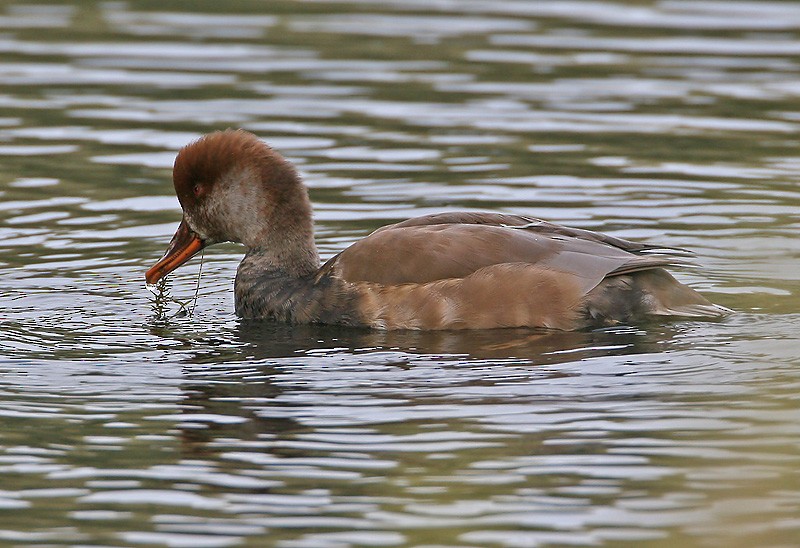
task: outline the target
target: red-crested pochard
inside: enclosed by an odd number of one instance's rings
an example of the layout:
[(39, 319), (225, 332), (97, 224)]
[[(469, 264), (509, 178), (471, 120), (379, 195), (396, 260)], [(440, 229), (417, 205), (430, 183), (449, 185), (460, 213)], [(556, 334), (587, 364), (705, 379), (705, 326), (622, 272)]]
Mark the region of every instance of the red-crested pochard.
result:
[(152, 284), (179, 267), (206, 246), (227, 241), (243, 243), (246, 249), (235, 279), (235, 313), (244, 318), (269, 318), (292, 323), (320, 323), (388, 329), (478, 329), (508, 327), (541, 327), (569, 330), (631, 322), (654, 316), (718, 318), (729, 312), (674, 279), (663, 267), (682, 264), (680, 259), (657, 247), (518, 215), (462, 212), (427, 215), (380, 228), (320, 266), (313, 235), (312, 212), (306, 189), (293, 165), (251, 133), (239, 129), (211, 133), (182, 148), (174, 162), (173, 181), (184, 216), (163, 258), (146, 272), (146, 281)]

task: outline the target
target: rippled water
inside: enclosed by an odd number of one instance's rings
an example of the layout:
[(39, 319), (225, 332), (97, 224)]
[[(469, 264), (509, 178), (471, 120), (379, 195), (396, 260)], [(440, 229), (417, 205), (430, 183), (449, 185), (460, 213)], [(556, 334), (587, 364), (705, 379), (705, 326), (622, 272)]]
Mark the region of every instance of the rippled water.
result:
[[(128, 2), (0, 3), (0, 325), (0, 543), (4, 546), (256, 546), (337, 548), (355, 546), (792, 546), (800, 540), (800, 387), (798, 265), (800, 5), (788, 2), (646, 1), (391, 0), (193, 3), (136, 0)], [(680, 278), (738, 313), (720, 323), (677, 322), (575, 334), (510, 330), (473, 333), (391, 333), (240, 322), (232, 314), (232, 280), (241, 249), (227, 245), (207, 251), (194, 315), (156, 314), (142, 274), (161, 254), (180, 217), (168, 172), (177, 149), (206, 131), (242, 126), (263, 137), (299, 165), (312, 191), (320, 250), (327, 257), (384, 223), (434, 211), (471, 209), (522, 213), (626, 237), (694, 249), (705, 269), (679, 273)], [(173, 276), (172, 295), (191, 300), (200, 261)]]

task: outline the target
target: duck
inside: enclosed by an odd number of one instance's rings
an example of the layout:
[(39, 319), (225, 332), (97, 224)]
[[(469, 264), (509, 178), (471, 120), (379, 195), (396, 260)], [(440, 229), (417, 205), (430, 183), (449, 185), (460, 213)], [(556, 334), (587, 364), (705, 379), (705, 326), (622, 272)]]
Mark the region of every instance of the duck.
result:
[(570, 331), (636, 323), (655, 318), (720, 318), (731, 313), (675, 279), (666, 268), (687, 266), (684, 250), (635, 242), (584, 229), (572, 228), (524, 215), (487, 212), (446, 212), (426, 215), (383, 226), (321, 264), (315, 243), (311, 204), (306, 186), (294, 165), (255, 135), (238, 128), (210, 133), (184, 146), (177, 154), (173, 169), (173, 184), (184, 215), (164, 255), (145, 274), (146, 282), (151, 285), (181, 266), (206, 247), (223, 242), (238, 242), (246, 248), (234, 280), (235, 314), (245, 320), (271, 320), (296, 324), (327, 324), (387, 330), (447, 330), (513, 328), (540, 328)]

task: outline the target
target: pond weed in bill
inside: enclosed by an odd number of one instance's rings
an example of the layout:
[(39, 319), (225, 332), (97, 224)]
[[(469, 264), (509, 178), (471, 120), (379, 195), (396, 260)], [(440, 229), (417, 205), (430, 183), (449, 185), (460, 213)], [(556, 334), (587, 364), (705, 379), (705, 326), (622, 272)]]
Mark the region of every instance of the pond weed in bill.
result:
[[(798, 539), (798, 364), (797, 111), (795, 86), (798, 9), (793, 3), (634, 2), (504, 2), (252, 2), (183, 4), (134, 0), (127, 3), (1, 4), (4, 63), (0, 68), (0, 292), (2, 299), (0, 353), (0, 544), (247, 546), (531, 546), (788, 546)], [(521, 213), (636, 240), (691, 249), (705, 268), (680, 272), (680, 279), (738, 313), (721, 323), (659, 323), (594, 332), (391, 333), (241, 322), (232, 315), (231, 288), (241, 250), (229, 245), (207, 252), (195, 313), (156, 321), (140, 274), (161, 254), (180, 217), (168, 173), (177, 150), (199, 134), (242, 126), (273, 144), (301, 168), (311, 188), (318, 246), (327, 258), (381, 225), (435, 211), (469, 209)], [(180, 302), (193, 297), (198, 264), (173, 277), (172, 295)]]
[[(175, 298), (171, 293), (171, 286), (170, 279), (166, 277), (161, 278), (153, 284), (146, 284), (147, 290), (151, 293), (150, 303), (154, 322), (160, 323), (166, 323), (170, 317), (186, 316), (191, 317), (194, 313), (197, 303), (202, 275), (202, 268), (204, 255), (200, 253), (199, 264), (194, 294), (190, 299), (180, 300)], [(171, 313), (169, 306), (173, 304), (178, 305), (179, 308), (177, 312)]]

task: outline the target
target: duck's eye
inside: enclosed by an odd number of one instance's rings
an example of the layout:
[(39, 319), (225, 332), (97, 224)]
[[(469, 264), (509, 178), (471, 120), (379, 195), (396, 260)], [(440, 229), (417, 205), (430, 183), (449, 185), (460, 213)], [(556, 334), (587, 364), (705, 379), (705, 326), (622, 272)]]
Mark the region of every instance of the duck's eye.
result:
[(193, 190), (194, 195), (199, 198), (204, 192), (204, 190), (202, 186), (198, 184), (194, 185), (192, 190)]

